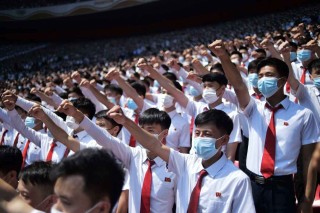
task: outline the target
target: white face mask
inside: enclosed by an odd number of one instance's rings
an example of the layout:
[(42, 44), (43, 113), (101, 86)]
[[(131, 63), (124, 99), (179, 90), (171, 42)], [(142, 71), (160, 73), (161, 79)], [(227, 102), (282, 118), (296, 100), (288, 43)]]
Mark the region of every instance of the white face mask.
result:
[(169, 108), (173, 106), (173, 102), (174, 98), (172, 96), (165, 94), (161, 94), (160, 96), (159, 94), (158, 101), (159, 106), (165, 108)]
[(79, 128), (79, 124), (77, 124), (74, 118), (70, 116), (67, 116), (66, 119), (66, 123), (68, 127), (74, 130), (78, 129)]
[(231, 62), (237, 65), (240, 65), (240, 61), (237, 59), (232, 59)]
[(216, 91), (212, 88), (207, 88), (209, 89), (204, 89), (203, 92), (202, 96), (205, 101), (207, 104), (211, 104), (217, 101), (219, 98), (216, 93)]

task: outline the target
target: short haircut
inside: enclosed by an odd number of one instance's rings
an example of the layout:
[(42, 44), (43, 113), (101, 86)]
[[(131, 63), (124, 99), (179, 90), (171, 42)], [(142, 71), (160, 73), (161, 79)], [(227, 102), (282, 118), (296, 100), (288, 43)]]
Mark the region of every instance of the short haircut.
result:
[(210, 110), (202, 112), (203, 113), (198, 114), (195, 120), (195, 127), (208, 124), (212, 124), (213, 125), (218, 129), (224, 133), (222, 134), (226, 134), (230, 135), (233, 129), (233, 122), (232, 120), (224, 111), (215, 109), (210, 109)]
[(216, 73), (210, 73), (206, 74), (202, 77), (202, 81), (203, 83), (206, 82), (216, 82), (220, 84), (221, 85), (227, 85), (228, 83), (228, 81), (224, 74), (219, 73), (215, 72)]
[(119, 127), (119, 131), (117, 133), (118, 135), (122, 128), (122, 125), (114, 121), (114, 119), (113, 119), (107, 115), (107, 114), (109, 110), (102, 110), (98, 112), (95, 116), (97, 119), (102, 118), (106, 119), (107, 121), (111, 123), (112, 127), (118, 126)]
[(220, 72), (224, 73), (224, 71), (221, 63), (217, 63), (215, 64), (210, 68), (210, 72), (213, 72), (211, 71), (216, 70)]
[(312, 69), (315, 69), (320, 68), (320, 59), (315, 59), (311, 61), (308, 65), (308, 69), (311, 75), (312, 72)]
[(138, 94), (139, 95), (145, 97), (146, 93), (146, 88), (143, 84), (136, 82), (132, 83), (131, 86), (135, 89)]
[(243, 49), (244, 50), (248, 51), (248, 48), (244, 46), (240, 46), (239, 49), (239, 51)]
[(122, 87), (121, 89), (118, 85), (112, 84), (109, 85), (108, 84), (105, 88), (105, 90), (110, 90), (110, 92), (113, 92), (119, 95), (122, 95), (123, 93)]
[(3, 172), (1, 173), (6, 174), (11, 171), (16, 171), (18, 178), (19, 173), (21, 169), (22, 163), (23, 160), (21, 151), (18, 148), (5, 145), (1, 145), (3, 146), (0, 146), (0, 172)]
[(261, 57), (259, 58), (258, 58), (252, 61), (248, 64), (248, 71), (252, 70), (256, 70), (257, 73), (257, 70), (258, 64), (261, 60), (265, 59)]
[(169, 129), (171, 124), (171, 119), (169, 115), (166, 112), (158, 110), (159, 109), (154, 108), (150, 108), (150, 109), (144, 111), (139, 118), (139, 124), (140, 126), (147, 125), (160, 124), (162, 130)]
[(69, 95), (71, 93), (75, 93), (80, 97), (84, 97), (84, 96), (80, 88), (76, 86), (74, 87), (69, 90)]
[(181, 91), (183, 91), (183, 89), (180, 83), (176, 81), (172, 81), (172, 82), (177, 89)]
[(112, 153), (103, 149), (95, 149), (89, 148), (77, 152), (73, 155), (69, 157), (64, 159), (52, 170), (50, 174), (50, 178), (54, 181), (61, 177), (66, 177), (76, 175), (83, 177), (85, 184), (83, 190), (90, 199), (93, 204), (98, 202), (102, 197), (108, 196), (110, 200), (112, 209), (118, 200), (121, 193), (124, 182), (124, 170), (116, 160)]
[(87, 114), (88, 118), (91, 119), (92, 119), (95, 114), (95, 106), (89, 99), (85, 98), (79, 98), (72, 101), (72, 102), (74, 106), (75, 107), (80, 111), (85, 114)]
[(265, 55), (266, 57), (266, 51), (264, 49), (260, 48), (253, 51), (256, 51), (257, 53), (261, 53)]
[(19, 180), (21, 180), (25, 183), (27, 184), (29, 183), (33, 185), (37, 185), (41, 186), (46, 187), (48, 191), (47, 192), (48, 194), (52, 194), (54, 193), (53, 188), (54, 190), (54, 182), (50, 179), (49, 175), (52, 169), (53, 169), (53, 165), (51, 162), (47, 162), (39, 161), (40, 162), (35, 162), (32, 164), (22, 169), (19, 176)]
[(238, 55), (242, 60), (242, 53), (241, 53), (238, 51), (234, 51), (232, 52), (231, 52), (230, 56), (234, 55)]
[(266, 58), (262, 60), (258, 63), (257, 70), (259, 75), (260, 69), (266, 66), (270, 66), (274, 67), (277, 71), (280, 77), (284, 77), (288, 78), (289, 73), (289, 69), (286, 63), (283, 61), (279, 59), (275, 58)]
[(168, 79), (172, 81), (177, 81), (177, 77), (174, 73), (170, 72), (166, 72), (162, 75), (164, 76)]

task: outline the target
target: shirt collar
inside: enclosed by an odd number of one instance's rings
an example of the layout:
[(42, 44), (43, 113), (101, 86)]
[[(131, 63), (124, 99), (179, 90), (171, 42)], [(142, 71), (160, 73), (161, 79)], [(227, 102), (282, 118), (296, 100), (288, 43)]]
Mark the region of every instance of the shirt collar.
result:
[[(158, 166), (156, 167), (159, 167), (163, 165), (164, 163), (165, 165), (165, 161), (164, 161), (159, 157), (157, 157), (152, 160), (156, 163), (154, 164)], [(144, 159), (143, 163), (146, 163), (148, 159), (146, 154), (145, 161)]]
[(73, 135), (76, 135), (78, 138), (80, 140), (86, 136), (87, 134), (87, 132), (83, 130)]
[[(207, 168), (205, 169), (212, 178), (214, 178), (217, 174), (224, 166), (227, 162), (228, 160), (223, 152), (222, 155), (218, 161), (217, 161), (213, 164)], [(203, 167), (202, 163), (202, 159), (200, 158), (198, 158), (197, 162), (198, 166), (195, 166), (193, 169), (192, 173), (198, 173), (205, 168)]]
[(171, 119), (177, 114), (176, 110), (173, 110), (167, 114), (169, 115)]
[[(287, 110), (290, 104), (290, 101), (288, 97), (285, 98), (279, 103), (274, 107), (276, 107), (280, 105), (282, 105), (282, 107), (286, 110)], [(269, 104), (270, 105), (267, 100), (266, 99), (267, 104)]]

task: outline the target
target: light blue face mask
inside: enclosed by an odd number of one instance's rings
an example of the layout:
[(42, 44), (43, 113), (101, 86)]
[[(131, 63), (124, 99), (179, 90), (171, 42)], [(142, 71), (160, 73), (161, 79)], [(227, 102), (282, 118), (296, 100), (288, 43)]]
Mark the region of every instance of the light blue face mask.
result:
[(258, 87), (258, 74), (256, 73), (250, 73), (248, 76), (248, 80), (251, 85), (256, 88)]
[(190, 86), (189, 89), (189, 94), (194, 97), (201, 95), (199, 94), (201, 93), (192, 86)]
[(109, 102), (110, 102), (116, 105), (117, 104), (116, 101), (115, 97), (108, 96), (107, 98)]
[(278, 80), (276, 77), (264, 77), (258, 80), (258, 88), (261, 93), (262, 93), (265, 98), (268, 98), (275, 94), (278, 90), (279, 89), (277, 84)]
[(319, 89), (320, 89), (320, 77), (316, 77), (318, 78), (313, 78), (314, 85)]
[(153, 82), (153, 86), (159, 88), (160, 86), (159, 82), (156, 80)]
[(193, 145), (197, 155), (201, 158), (205, 160), (207, 160), (213, 157), (218, 152), (219, 148), (217, 150), (216, 146), (216, 142), (218, 139), (207, 137), (198, 137), (194, 138), (194, 145)]
[(131, 98), (129, 99), (128, 99), (127, 103), (127, 107), (130, 109), (135, 110), (139, 107), (137, 105)]
[(34, 128), (36, 124), (35, 123), (35, 118), (31, 117), (26, 117), (25, 121), (25, 125), (28, 127), (33, 129)]
[(291, 62), (296, 60), (297, 58), (297, 53), (295, 52), (290, 52), (290, 60)]
[(300, 49), (297, 53), (297, 58), (302, 62), (307, 61), (311, 59), (311, 50), (305, 49), (301, 50)]

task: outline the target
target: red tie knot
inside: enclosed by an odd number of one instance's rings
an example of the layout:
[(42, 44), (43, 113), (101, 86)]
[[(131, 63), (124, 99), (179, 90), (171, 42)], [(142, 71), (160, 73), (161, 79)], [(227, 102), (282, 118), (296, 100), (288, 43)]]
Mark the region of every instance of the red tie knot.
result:
[(281, 105), (281, 104), (275, 107), (270, 106), (267, 102), (265, 106), (267, 107), (265, 108), (268, 108), (271, 112), (275, 112), (274, 113), (280, 109), (284, 107)]

